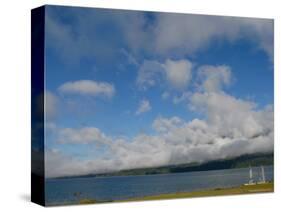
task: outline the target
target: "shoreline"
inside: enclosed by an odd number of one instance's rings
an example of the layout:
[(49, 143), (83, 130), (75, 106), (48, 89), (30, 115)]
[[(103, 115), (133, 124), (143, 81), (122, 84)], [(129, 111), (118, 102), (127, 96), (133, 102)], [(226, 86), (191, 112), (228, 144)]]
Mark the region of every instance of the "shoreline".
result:
[(135, 201), (156, 200), (174, 199), (183, 198), (205, 197), (214, 196), (235, 195), (246, 194), (265, 193), (274, 192), (274, 182), (265, 182), (267, 183), (260, 184), (246, 185), (242, 185), (237, 187), (223, 188), (218, 188), (212, 189), (202, 190), (187, 192), (181, 192), (165, 194), (146, 196), (134, 198), (118, 201), (113, 201), (116, 202), (122, 202)]
[[(134, 176), (138, 177), (153, 176), (153, 177), (169, 175), (181, 174), (190, 173), (199, 173), (206, 172), (219, 171), (230, 170), (228, 169), (211, 169), (209, 170), (194, 171), (178, 172), (163, 173), (155, 174), (142, 174), (130, 175), (132, 174), (124, 175), (117, 175), (99, 176), (75, 176), (63, 177), (47, 178), (45, 179), (46, 183), (48, 181), (60, 180), (75, 179), (93, 178), (110, 178), (115, 177), (113, 178), (121, 177), (119, 178), (126, 177), (134, 177)], [(240, 168), (231, 168), (232, 170), (239, 169), (250, 169), (247, 167), (244, 167)], [(261, 166), (259, 166), (252, 166), (252, 168), (257, 168)], [(273, 165), (267, 165), (267, 167), (273, 167)]]
[(268, 182), (260, 184), (244, 185), (237, 186), (235, 187), (223, 188), (219, 188), (200, 190), (192, 191), (188, 192), (184, 192), (168, 193), (156, 195), (138, 197), (121, 200), (105, 200), (101, 201), (93, 199), (82, 199), (78, 201), (80, 202), (71, 202), (73, 203), (68, 202), (56, 204), (49, 204), (48, 206), (66, 205), (81, 204), (88, 204), (111, 203), (118, 203), (127, 202), (140, 201), (155, 200), (159, 200), (180, 199), (185, 198), (208, 197), (220, 196), (237, 195), (248, 194), (269, 193), (274, 192), (274, 181), (272, 182)]
[(193, 191), (187, 192), (183, 192), (169, 193), (156, 195), (139, 197), (126, 199), (124, 200), (102, 201), (98, 201), (93, 199), (84, 199), (79, 201), (79, 204), (90, 204), (107, 203), (114, 202), (118, 203), (125, 202), (144, 201), (151, 200), (164, 200), (175, 199), (190, 198), (203, 197), (222, 196), (235, 195), (248, 194), (269, 193), (274, 192), (274, 182), (265, 182), (267, 183), (248, 185), (241, 185), (236, 187), (224, 188), (218, 188), (202, 190)]

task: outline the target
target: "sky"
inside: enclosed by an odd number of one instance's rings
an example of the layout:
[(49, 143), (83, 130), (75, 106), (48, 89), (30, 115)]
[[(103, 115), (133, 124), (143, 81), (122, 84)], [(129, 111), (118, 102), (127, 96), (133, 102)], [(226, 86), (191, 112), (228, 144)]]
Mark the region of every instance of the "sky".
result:
[(150, 12), (72, 7), (46, 6), (45, 21), (45, 75), (46, 79), (45, 104), (46, 121), (45, 160), (45, 173), (47, 177), (57, 177), (109, 172), (135, 168), (153, 167), (194, 162), (204, 162), (217, 159), (232, 158), (245, 154), (273, 152), (274, 144), (273, 140), (274, 134), (273, 118), (274, 114), (273, 75), (273, 20), (233, 17)]

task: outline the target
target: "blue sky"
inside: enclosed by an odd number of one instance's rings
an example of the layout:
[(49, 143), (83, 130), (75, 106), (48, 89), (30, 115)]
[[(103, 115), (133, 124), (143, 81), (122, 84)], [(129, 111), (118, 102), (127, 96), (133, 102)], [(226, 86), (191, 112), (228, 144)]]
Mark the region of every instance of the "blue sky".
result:
[[(116, 170), (116, 163), (122, 169), (162, 165), (187, 162), (202, 161), (254, 152), (272, 151), (273, 145), (273, 20), (160, 13), (68, 7), (46, 6), (46, 95), (47, 135), (46, 146), (47, 152), (47, 176), (72, 175)], [(197, 138), (199, 130), (203, 130), (203, 125), (209, 126), (205, 137), (213, 136), (214, 149), (202, 156), (203, 148), (209, 142)], [(261, 135), (258, 141), (251, 142), (246, 152), (240, 150), (256, 134)], [(229, 140), (222, 145), (222, 134), (228, 132)], [(186, 147), (185, 152), (177, 152), (177, 144)], [(147, 161), (159, 154), (160, 159), (149, 164)], [(233, 120), (233, 116), (227, 113), (229, 110), (241, 117)], [(141, 149), (148, 144), (147, 151), (142, 153)], [(222, 126), (230, 128), (221, 133)], [(172, 137), (182, 141), (178, 144)], [(61, 168), (56, 171), (54, 164)], [(263, 134), (269, 130), (268, 137)], [(247, 122), (244, 129), (240, 127)], [(202, 147), (197, 146), (202, 141)]]

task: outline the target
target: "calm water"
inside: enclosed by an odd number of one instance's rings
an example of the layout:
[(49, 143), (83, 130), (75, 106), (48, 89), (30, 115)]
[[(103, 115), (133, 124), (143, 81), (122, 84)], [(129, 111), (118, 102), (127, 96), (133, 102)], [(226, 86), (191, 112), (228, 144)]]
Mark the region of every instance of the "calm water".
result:
[[(132, 176), (89, 178), (57, 179), (50, 179), (46, 180), (46, 201), (48, 205), (79, 202), (80, 199), (94, 199), (100, 201), (104, 201), (119, 200), (138, 197), (168, 193), (182, 192), (206, 189), (215, 188), (220, 188), (236, 186), (249, 182), (249, 168), (244, 168), (242, 169), (233, 169), (196, 172), (182, 173), (159, 175)], [(271, 166), (264, 167), (265, 171), (266, 180), (273, 180), (273, 167)], [(261, 175), (259, 167), (253, 167), (253, 176), (254, 180), (259, 180)], [(82, 192), (79, 196), (75, 195), (76, 192)]]

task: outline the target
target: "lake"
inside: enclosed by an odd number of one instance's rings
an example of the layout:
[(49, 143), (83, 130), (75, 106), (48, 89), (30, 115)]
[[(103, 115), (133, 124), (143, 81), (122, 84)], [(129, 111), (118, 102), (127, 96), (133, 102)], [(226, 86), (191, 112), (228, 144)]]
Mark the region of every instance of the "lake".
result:
[[(249, 180), (249, 168), (242, 168), (240, 169), (233, 169), (193, 172), (169, 174), (155, 175), (129, 176), (98, 177), (78, 178), (52, 179), (46, 179), (46, 205), (54, 205), (77, 203), (82, 199), (93, 199), (101, 201), (124, 200), (130, 198), (155, 195), (166, 193), (184, 192), (217, 188), (223, 188), (237, 186), (247, 183)], [(273, 166), (264, 166), (266, 181), (273, 181)], [(261, 171), (260, 167), (253, 167), (253, 178), (255, 181), (259, 181), (261, 176)]]

